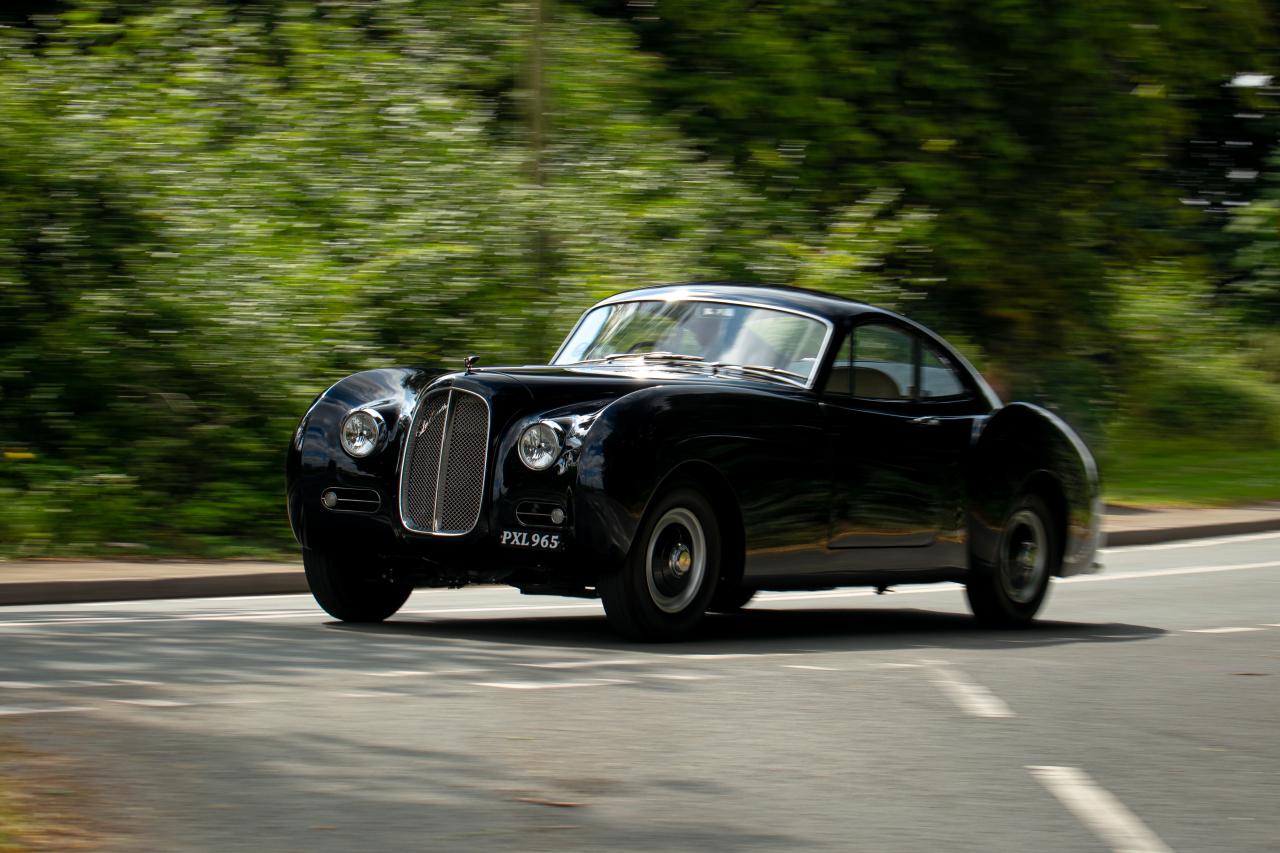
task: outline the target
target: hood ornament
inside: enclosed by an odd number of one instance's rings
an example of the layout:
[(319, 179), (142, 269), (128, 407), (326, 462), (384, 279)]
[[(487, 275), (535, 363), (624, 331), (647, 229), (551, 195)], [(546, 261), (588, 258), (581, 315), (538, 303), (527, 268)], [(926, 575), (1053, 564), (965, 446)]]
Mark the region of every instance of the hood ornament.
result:
[(479, 359), (478, 355), (473, 354), (465, 357), (464, 360), (464, 372), (468, 374), (472, 373), (474, 367)]

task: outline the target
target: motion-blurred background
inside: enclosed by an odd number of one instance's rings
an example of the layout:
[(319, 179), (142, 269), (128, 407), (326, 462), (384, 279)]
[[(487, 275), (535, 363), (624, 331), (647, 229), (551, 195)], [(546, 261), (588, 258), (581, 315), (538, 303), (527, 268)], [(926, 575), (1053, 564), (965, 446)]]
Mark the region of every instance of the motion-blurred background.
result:
[(345, 372), (400, 363), (457, 365), (472, 352), (486, 364), (546, 360), (577, 314), (596, 298), (630, 287), (688, 280), (733, 279), (812, 287), (897, 307), (956, 341), (1005, 396), (1043, 402), (1074, 423), (1100, 455), (1109, 498), (1162, 503), (1223, 503), (1280, 498), (1280, 129), (1277, 11), (1261, 0), (989, 0), (795, 0), (379, 0), (316, 3), (284, 0), (2, 0), (0, 39), (0, 557), (114, 553), (123, 556), (272, 554), (290, 547), (281, 494), (283, 448), (310, 399)]

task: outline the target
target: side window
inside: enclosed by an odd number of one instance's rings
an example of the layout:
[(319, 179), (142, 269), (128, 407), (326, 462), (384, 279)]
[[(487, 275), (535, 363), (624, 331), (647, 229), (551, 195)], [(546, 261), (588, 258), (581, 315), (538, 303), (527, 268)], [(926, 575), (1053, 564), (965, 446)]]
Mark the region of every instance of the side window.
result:
[(922, 344), (922, 351), (920, 385), (920, 398), (924, 400), (942, 398), (954, 398), (967, 395), (967, 390), (958, 373), (955, 366), (948, 357), (935, 351), (927, 344)]
[(844, 341), (829, 374), (823, 389), (825, 394), (847, 396), (851, 390), (852, 337), (848, 335)]
[(914, 394), (915, 340), (912, 335), (889, 326), (874, 323), (856, 327), (853, 334), (853, 363), (851, 373), (852, 393), (856, 398), (899, 401), (911, 400)]

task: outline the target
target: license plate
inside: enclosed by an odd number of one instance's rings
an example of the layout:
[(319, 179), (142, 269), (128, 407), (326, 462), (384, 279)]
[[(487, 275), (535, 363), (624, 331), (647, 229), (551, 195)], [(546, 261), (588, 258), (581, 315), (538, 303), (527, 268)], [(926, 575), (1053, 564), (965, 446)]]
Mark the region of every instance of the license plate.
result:
[(553, 551), (560, 549), (563, 537), (559, 534), (551, 534), (522, 530), (501, 530), (499, 544), (503, 546)]

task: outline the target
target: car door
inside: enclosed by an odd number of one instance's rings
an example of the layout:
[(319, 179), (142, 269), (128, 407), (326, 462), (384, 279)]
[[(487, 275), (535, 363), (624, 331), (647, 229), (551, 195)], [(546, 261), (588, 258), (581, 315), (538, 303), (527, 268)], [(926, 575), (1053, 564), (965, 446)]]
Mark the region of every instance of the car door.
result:
[[(831, 372), (823, 396), (833, 480), (829, 549), (849, 549), (857, 568), (922, 568), (940, 565), (933, 552), (936, 545), (962, 541), (962, 459), (974, 429), (970, 390), (943, 352), (909, 326), (889, 318), (879, 317), (853, 326)], [(899, 549), (919, 549), (911, 554)]]

